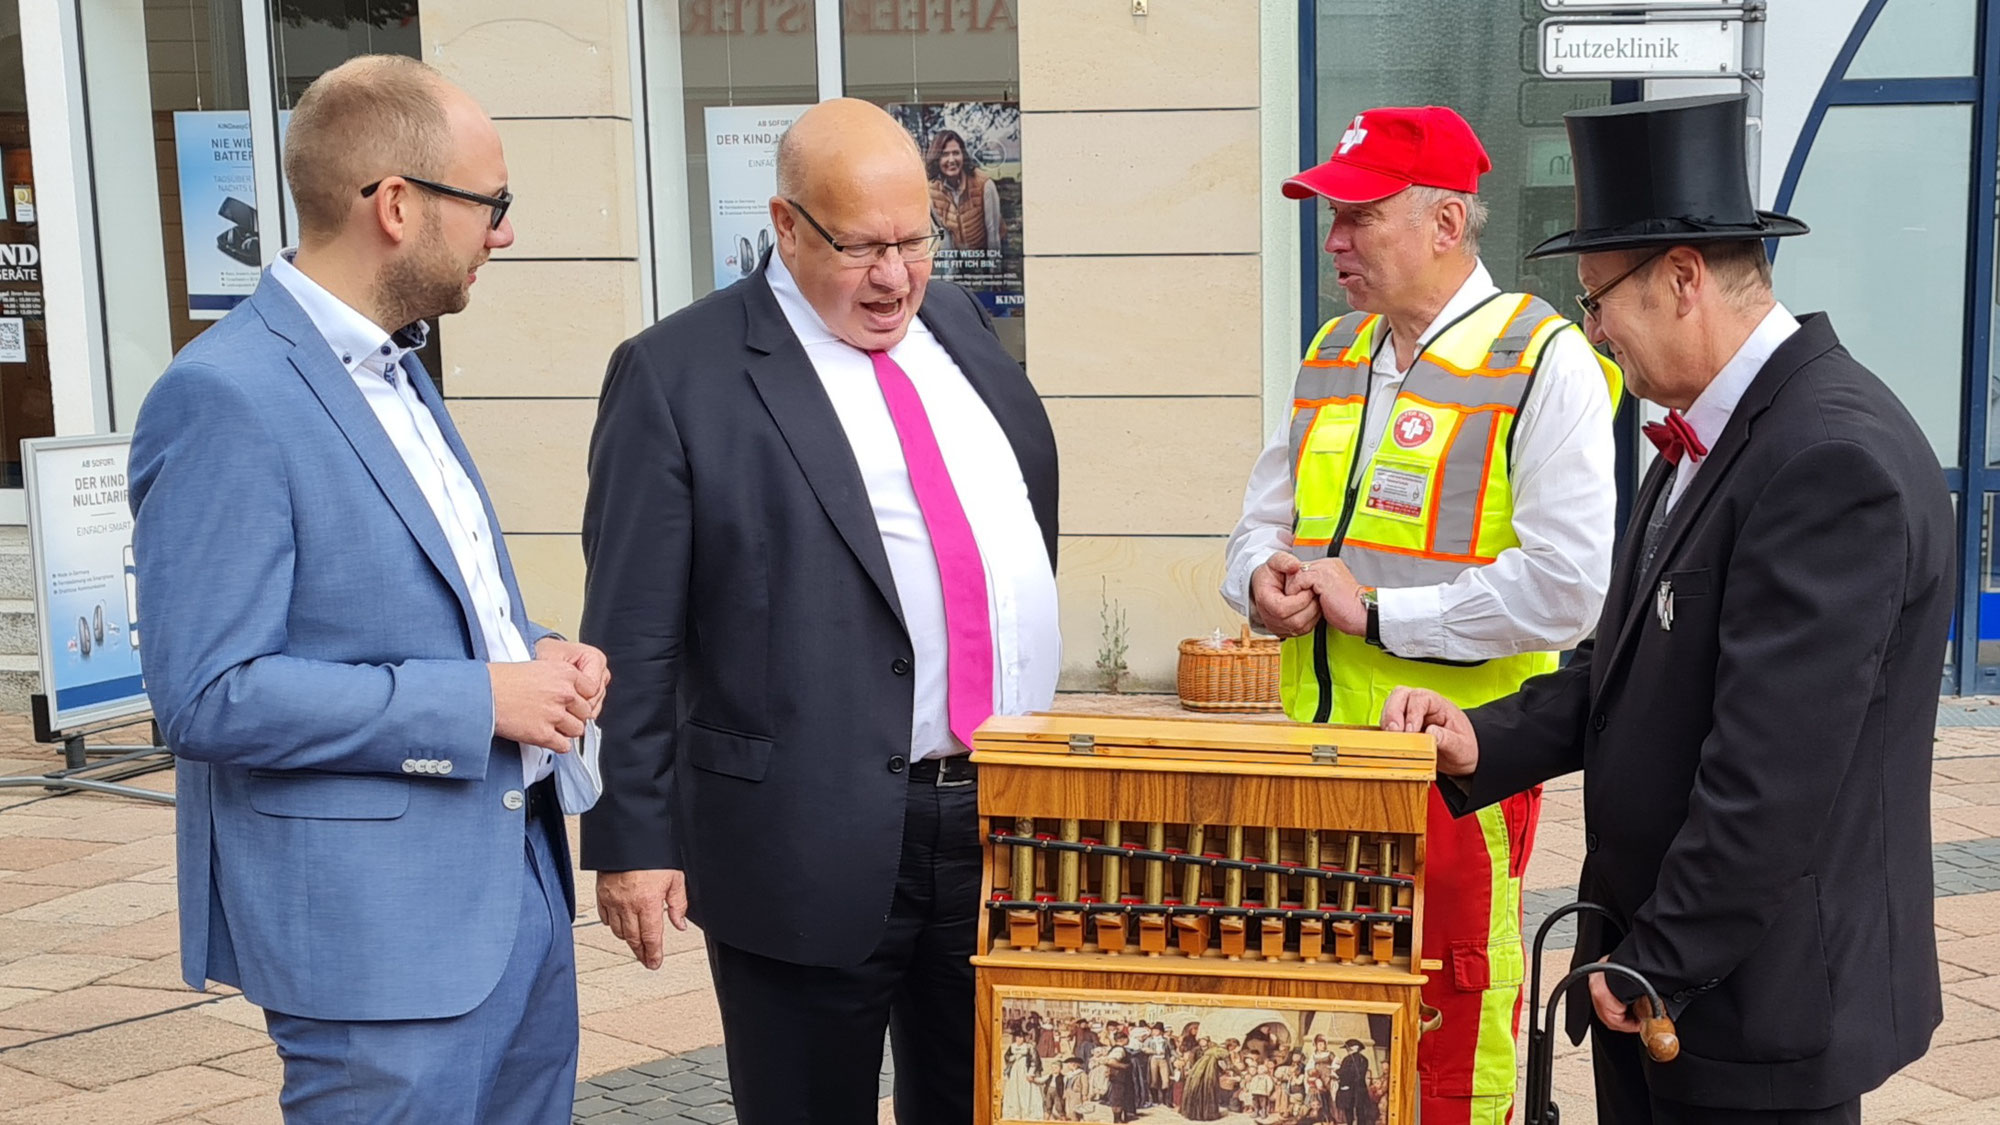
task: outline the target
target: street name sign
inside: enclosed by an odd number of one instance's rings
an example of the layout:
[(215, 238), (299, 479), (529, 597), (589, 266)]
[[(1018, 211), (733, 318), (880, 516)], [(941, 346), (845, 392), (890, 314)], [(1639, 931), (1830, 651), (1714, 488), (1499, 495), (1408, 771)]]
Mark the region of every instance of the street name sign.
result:
[(1736, 77), (1743, 75), (1744, 22), (1739, 18), (1678, 19), (1645, 20), (1547, 19), (1540, 24), (1540, 72), (1546, 78), (1609, 79)]

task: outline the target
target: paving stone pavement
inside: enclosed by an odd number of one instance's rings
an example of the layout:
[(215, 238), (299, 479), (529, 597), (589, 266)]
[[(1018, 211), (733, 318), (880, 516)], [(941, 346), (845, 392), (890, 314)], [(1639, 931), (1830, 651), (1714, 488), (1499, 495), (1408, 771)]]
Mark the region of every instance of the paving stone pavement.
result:
[[(1934, 881), (1936, 897), (1941, 898), (2000, 890), (2000, 837), (1933, 844)], [(1575, 887), (1529, 889), (1523, 893), (1523, 939), (1532, 944), (1537, 931), (1551, 912), (1576, 900)], [(1571, 915), (1560, 920), (1551, 929), (1543, 946), (1544, 950), (1565, 950), (1574, 948), (1576, 919)]]
[[(179, 981), (174, 910), (172, 809), (101, 794), (50, 796), (36, 789), (0, 789), (0, 1125), (65, 1123), (143, 1125), (277, 1125), (280, 1068), (258, 1010), (228, 988), (192, 994)], [(1940, 960), (1947, 1013), (1929, 1054), (1863, 1101), (1869, 1125), (1993, 1125), (2000, 1122), (2000, 701), (1946, 701), (1935, 743), (1932, 821)], [(646, 972), (594, 916), (592, 877), (578, 874), (581, 914), (575, 928), (581, 1034), (577, 1120), (592, 1125), (645, 1121), (718, 1125), (735, 1120), (720, 1049), (722, 1035), (699, 932), (669, 932), (664, 967)], [(1571, 900), (1583, 853), (1581, 779), (1570, 776), (1547, 785), (1536, 851), (1523, 877), (1529, 931), (1549, 910)], [(1592, 1120), (1588, 1051), (1563, 1047), (1556, 1057), (1555, 1087), (1567, 1121)], [(0, 716), (0, 775), (45, 772), (56, 765), (52, 748), (32, 743), (26, 721)], [(1545, 987), (1566, 964), (1571, 937), (1567, 924), (1553, 932), (1544, 964)], [(171, 771), (136, 779), (146, 788), (171, 789)], [(1064, 698), (1065, 709), (1089, 709), (1092, 701)], [(888, 1093), (890, 1070), (885, 1058), (880, 1093)], [(1128, 696), (1103, 708), (1132, 706)]]
[[(666, 1125), (722, 1125), (735, 1122), (722, 1048), (717, 1045), (591, 1078), (578, 1083), (573, 1125), (621, 1125), (644, 1122)], [(893, 1065), (886, 1052), (877, 1095), (886, 1100), (892, 1091)]]

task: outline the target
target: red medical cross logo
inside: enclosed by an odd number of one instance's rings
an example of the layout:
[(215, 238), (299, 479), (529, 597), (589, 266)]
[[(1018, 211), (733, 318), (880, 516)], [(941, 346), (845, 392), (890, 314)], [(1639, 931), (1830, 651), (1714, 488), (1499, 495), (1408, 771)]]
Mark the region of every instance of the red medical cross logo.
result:
[(1423, 445), (1434, 433), (1434, 422), (1430, 415), (1420, 410), (1408, 409), (1398, 416), (1393, 425), (1394, 438), (1399, 446), (1406, 448), (1413, 448)]

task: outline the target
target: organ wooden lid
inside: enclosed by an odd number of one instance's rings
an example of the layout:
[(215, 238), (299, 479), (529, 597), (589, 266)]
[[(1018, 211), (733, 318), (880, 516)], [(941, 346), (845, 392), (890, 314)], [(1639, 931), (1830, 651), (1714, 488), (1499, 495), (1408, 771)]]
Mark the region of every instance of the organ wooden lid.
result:
[(1063, 765), (1191, 771), (1220, 766), (1237, 773), (1279, 773), (1288, 775), (1367, 776), (1381, 780), (1431, 781), (1435, 773), (1435, 745), (1429, 734), (1391, 733), (1378, 728), (1211, 717), (1144, 717), (1050, 712), (1016, 716), (994, 716), (976, 731), (974, 762), (998, 765)]

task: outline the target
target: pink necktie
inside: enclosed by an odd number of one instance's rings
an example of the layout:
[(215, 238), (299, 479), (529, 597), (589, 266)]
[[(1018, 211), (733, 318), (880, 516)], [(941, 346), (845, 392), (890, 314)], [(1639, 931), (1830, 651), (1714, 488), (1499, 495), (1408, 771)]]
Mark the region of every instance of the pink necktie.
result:
[(884, 352), (870, 352), (877, 380), (902, 447), (909, 477), (930, 537), (939, 570), (947, 631), (948, 712), (950, 729), (962, 744), (971, 747), (975, 729), (993, 714), (993, 651), (985, 569), (975, 538), (948, 471), (921, 400), (908, 375)]

